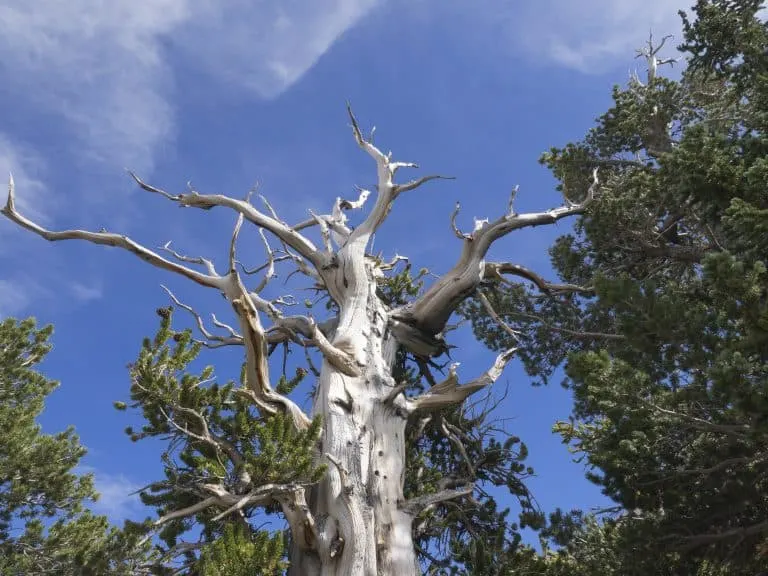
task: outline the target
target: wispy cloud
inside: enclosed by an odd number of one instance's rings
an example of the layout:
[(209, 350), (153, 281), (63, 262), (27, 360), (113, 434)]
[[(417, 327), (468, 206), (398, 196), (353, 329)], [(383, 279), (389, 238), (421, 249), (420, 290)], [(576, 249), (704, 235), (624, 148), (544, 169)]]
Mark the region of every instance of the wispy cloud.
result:
[(257, 2), (234, 0), (225, 3), (212, 0), (88, 0), (22, 2), (18, 0), (0, 6), (0, 67), (10, 99), (22, 99), (66, 119), (79, 141), (77, 157), (106, 162), (111, 166), (130, 166), (145, 173), (151, 169), (158, 146), (173, 137), (173, 69), (168, 45), (189, 58), (190, 64), (269, 99), (278, 95), (299, 79), (342, 33), (364, 16), (378, 0), (274, 0)]
[[(41, 178), (45, 168), (43, 160), (30, 148), (21, 144), (12, 142), (7, 135), (0, 133), (0, 204), (5, 205), (9, 175), (13, 172), (13, 177), (17, 187), (24, 190), (24, 195), (17, 198), (16, 203), (19, 209), (25, 214), (42, 223), (46, 221), (50, 215), (50, 203), (52, 199), (46, 196), (46, 188)], [(0, 231), (0, 237), (9, 230), (11, 226), (1, 226)]]
[[(535, 2), (524, 3), (508, 1), (486, 4), (485, 16), (501, 27), (500, 32), (506, 39), (505, 43), (528, 60), (561, 65), (587, 73), (602, 73), (624, 64), (634, 57), (634, 50), (642, 46), (651, 30), (657, 38), (673, 33), (676, 41), (681, 40), (681, 22), (677, 11), (690, 8), (691, 0), (648, 0), (644, 2), (633, 0), (539, 0)], [(669, 55), (674, 52), (675, 43), (669, 43)]]
[(217, 76), (235, 84), (240, 84), (265, 98), (275, 97), (301, 78), (343, 33), (354, 25), (378, 4), (380, 0), (291, 0), (256, 2), (249, 0), (234, 0), (225, 3), (215, 0), (197, 2), (195, 16), (181, 29), (179, 38), (183, 47), (194, 59)]
[(19, 315), (26, 311), (32, 303), (41, 298), (46, 298), (51, 296), (50, 291), (31, 278), (25, 275), (16, 274), (8, 278), (0, 279), (0, 318)]
[[(5, 278), (0, 278), (0, 318), (27, 314), (31, 308), (38, 313), (48, 311), (41, 303), (48, 305), (55, 303), (57, 309), (68, 309), (75, 305), (80, 305), (99, 299), (103, 296), (103, 284), (99, 281), (95, 281), (91, 284), (76, 282), (69, 283), (56, 272), (45, 272), (35, 275), (44, 279), (34, 278), (26, 274), (13, 272), (5, 274)], [(70, 294), (70, 298), (61, 298), (63, 292), (59, 290), (52, 290), (47, 286), (60, 286)], [(4, 261), (3, 265), (6, 269), (10, 266)]]
[(100, 494), (98, 501), (90, 506), (96, 513), (106, 515), (114, 522), (119, 522), (127, 518), (135, 517), (143, 506), (136, 493), (142, 486), (122, 474), (112, 474), (86, 466), (78, 467), (78, 473), (93, 473), (96, 491)]
[(103, 286), (101, 281), (94, 281), (90, 284), (87, 284), (79, 282), (74, 282), (69, 285), (69, 289), (73, 297), (79, 301), (84, 302), (100, 299), (103, 295)]
[(40, 0), (33, 3), (18, 1), (5, 4), (0, 10), (0, 54), (11, 99), (23, 98), (27, 102), (65, 118), (80, 141), (77, 156), (145, 168), (151, 165), (154, 147), (171, 133), (171, 107), (166, 99), (169, 82), (160, 40), (189, 16), (185, 0), (126, 1), (74, 0), (64, 3), (54, 0)]

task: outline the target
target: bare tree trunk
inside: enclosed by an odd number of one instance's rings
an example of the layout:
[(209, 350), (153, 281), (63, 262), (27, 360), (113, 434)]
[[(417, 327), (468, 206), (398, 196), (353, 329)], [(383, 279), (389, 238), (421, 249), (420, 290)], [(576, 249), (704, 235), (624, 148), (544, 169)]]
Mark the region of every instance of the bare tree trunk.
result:
[(313, 492), (309, 505), (316, 522), (319, 545), (310, 553), (301, 551), (299, 543), (293, 542), (291, 574), (334, 576), (350, 575), (371, 576), (382, 574), (414, 575), (419, 573), (411, 532), (412, 516), (402, 509), (405, 462), (404, 436), (407, 417), (404, 398), (393, 395), (396, 384), (391, 375), (397, 344), (388, 333), (388, 311), (376, 295), (374, 268), (365, 261), (363, 242), (352, 242), (338, 253), (338, 265), (344, 297), (339, 303), (339, 323), (333, 338), (333, 346), (351, 356), (360, 368), (359, 376), (344, 374), (328, 361), (324, 361), (314, 400), (313, 415), (322, 415), (324, 427), (319, 450), (331, 464), (327, 474)]

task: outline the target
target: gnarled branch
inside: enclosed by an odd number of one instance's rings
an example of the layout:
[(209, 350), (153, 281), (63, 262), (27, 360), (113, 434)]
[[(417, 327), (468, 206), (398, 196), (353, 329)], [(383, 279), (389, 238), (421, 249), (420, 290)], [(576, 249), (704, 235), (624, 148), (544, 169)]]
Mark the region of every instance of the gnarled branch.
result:
[(205, 418), (201, 413), (194, 409), (178, 405), (172, 405), (171, 408), (174, 412), (185, 415), (193, 419), (197, 422), (201, 432), (199, 434), (180, 424), (162, 408), (160, 410), (170, 425), (184, 435), (191, 439), (206, 444), (215, 450), (224, 453), (229, 459), (235, 468), (239, 468), (243, 463), (243, 457), (234, 445), (230, 441), (215, 434), (209, 430), (208, 423)]
[(563, 218), (584, 213), (589, 203), (595, 195), (598, 184), (598, 168), (593, 170), (593, 181), (585, 200), (578, 204), (570, 202), (563, 206), (544, 212), (520, 214), (515, 213), (511, 204), (508, 213), (495, 221), (482, 225), (465, 239), (461, 256), (453, 268), (438, 280), (416, 301), (397, 310), (393, 311), (392, 318), (419, 329), (426, 335), (437, 335), (443, 330), (451, 315), (463, 300), (473, 294), (485, 275), (486, 267), (484, 259), (491, 245), (497, 240), (518, 229), (554, 223)]
[[(254, 302), (260, 300), (247, 292), (237, 272), (237, 262), (235, 258), (235, 246), (247, 209), (240, 210), (230, 245), (228, 276), (204, 274), (178, 263), (170, 261), (123, 235), (104, 232), (93, 232), (80, 230), (50, 231), (40, 226), (18, 213), (14, 201), (14, 182), (11, 176), (9, 183), (9, 192), (6, 205), (1, 212), (12, 221), (50, 241), (78, 239), (97, 244), (118, 247), (133, 253), (154, 266), (180, 274), (204, 286), (219, 289), (232, 304), (243, 326), (242, 335), (245, 344), (248, 369), (246, 376), (249, 387), (245, 392), (259, 407), (269, 413), (275, 413), (279, 408), (290, 414), (297, 429), (306, 429), (311, 421), (295, 403), (272, 389), (268, 377), (266, 348), (267, 342)], [(137, 181), (147, 190), (169, 196), (165, 193), (146, 185), (134, 176)], [(252, 206), (246, 201), (228, 199), (241, 207)], [(276, 222), (265, 215), (268, 224)], [(278, 231), (285, 226), (279, 222)], [(182, 202), (182, 194), (177, 199)]]
[(229, 336), (222, 336), (212, 333), (206, 328), (201, 315), (190, 306), (182, 302), (165, 286), (161, 284), (161, 288), (167, 293), (169, 297), (175, 305), (190, 313), (195, 318), (198, 329), (206, 340), (195, 340), (208, 348), (216, 348), (224, 346), (239, 345), (243, 345), (243, 339), (241, 335), (236, 333), (231, 327), (218, 321), (214, 315), (213, 320), (215, 326), (228, 328), (230, 332)]
[(257, 487), (244, 495), (233, 494), (220, 485), (208, 484), (202, 487), (211, 495), (190, 506), (170, 512), (159, 518), (153, 523), (153, 527), (158, 528), (173, 520), (187, 517), (198, 513), (212, 507), (224, 508), (224, 511), (217, 515), (213, 520), (219, 520), (234, 512), (250, 506), (266, 506), (274, 502), (279, 502), (291, 526), (293, 537), (301, 536), (300, 546), (305, 549), (313, 549), (317, 538), (314, 519), (306, 502), (305, 487), (294, 484), (269, 484)]
[(523, 278), (530, 281), (542, 292), (546, 294), (561, 293), (575, 293), (587, 295), (594, 295), (594, 289), (569, 283), (553, 283), (546, 280), (540, 275), (521, 265), (510, 263), (492, 263), (490, 262), (485, 264), (484, 279), (496, 279), (507, 284), (508, 282), (502, 275), (509, 274)]
[(340, 248), (349, 237), (351, 230), (346, 226), (347, 218), (346, 211), (354, 209), (362, 208), (370, 194), (368, 189), (358, 188), (359, 196), (357, 200), (349, 200), (337, 197), (335, 201), (330, 215), (322, 215), (318, 216), (314, 215), (310, 218), (294, 226), (293, 229), (297, 231), (319, 224), (321, 224), (321, 220), (333, 233), (333, 239)]
[(458, 487), (443, 490), (436, 493), (417, 497), (407, 500), (401, 504), (400, 509), (409, 514), (415, 516), (426, 510), (427, 510), (442, 502), (465, 496), (471, 495), (474, 490), (474, 483), (468, 483)]
[(240, 296), (234, 296), (229, 299), (240, 321), (246, 353), (246, 389), (236, 391), (247, 397), (262, 410), (269, 414), (273, 414), (282, 409), (290, 415), (297, 429), (304, 430), (310, 425), (311, 421), (296, 403), (275, 391), (270, 384), (268, 365), (267, 339), (256, 309), (241, 282), (237, 279), (237, 288), (240, 292)]
[(394, 177), (399, 168), (418, 168), (416, 164), (408, 162), (392, 162), (391, 153), (385, 154), (369, 140), (364, 138), (351, 108), (348, 103), (347, 109), (356, 142), (377, 164), (377, 200), (371, 212), (364, 222), (354, 230), (350, 236), (350, 242), (361, 238), (366, 245), (371, 235), (380, 227), (389, 212), (394, 201), (400, 193), (415, 189), (432, 180), (439, 179), (452, 179), (452, 177), (437, 175), (429, 175), (412, 180), (404, 184), (394, 184)]
[(449, 406), (461, 404), (467, 397), (492, 384), (499, 378), (506, 366), (512, 358), (517, 349), (512, 348), (498, 355), (493, 365), (487, 371), (477, 378), (463, 385), (459, 384), (456, 370), (457, 364), (452, 365), (447, 379), (433, 386), (423, 394), (407, 400), (406, 407), (410, 412), (440, 409)]
[(164, 258), (153, 251), (141, 245), (124, 235), (106, 232), (94, 232), (82, 230), (49, 231), (20, 214), (15, 207), (15, 187), (12, 175), (9, 179), (9, 190), (6, 204), (0, 212), (15, 223), (51, 242), (67, 240), (84, 240), (95, 244), (116, 247), (123, 249), (134, 254), (143, 260), (159, 268), (179, 274), (203, 286), (222, 289), (224, 284), (224, 278), (209, 274), (205, 274)]
[(217, 206), (227, 207), (243, 215), (245, 219), (269, 231), (307, 260), (311, 262), (318, 268), (323, 266), (325, 259), (312, 242), (287, 224), (258, 210), (247, 200), (241, 200), (218, 194), (201, 194), (193, 190), (188, 193), (170, 194), (156, 187), (147, 184), (131, 171), (131, 176), (142, 189), (152, 193), (159, 194), (183, 207), (193, 207), (203, 209), (210, 209)]

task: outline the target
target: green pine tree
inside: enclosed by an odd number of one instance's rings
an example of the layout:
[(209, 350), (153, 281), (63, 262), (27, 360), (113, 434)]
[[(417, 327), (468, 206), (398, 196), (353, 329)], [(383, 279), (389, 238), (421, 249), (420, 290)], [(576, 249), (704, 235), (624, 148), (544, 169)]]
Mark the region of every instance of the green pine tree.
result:
[(74, 575), (91, 576), (140, 574), (141, 566), (148, 562), (130, 531), (121, 532), (110, 526), (105, 517), (92, 514), (84, 506), (97, 498), (91, 474), (77, 474), (73, 471), (86, 452), (72, 428), (53, 434), (44, 434), (37, 421), (47, 396), (59, 385), (38, 371), (38, 366), (51, 348), (52, 325), (38, 329), (34, 319), (17, 320), (11, 318), (0, 321), (0, 428), (3, 432), (0, 436), (0, 572), (1, 576), (44, 575)]
[[(768, 564), (768, 269), (768, 27), (759, 14), (763, 1), (698, 0), (691, 18), (683, 16), (685, 38), (679, 50), (688, 63), (678, 81), (665, 78), (658, 67), (670, 62), (659, 49), (664, 41), (651, 43), (640, 53), (648, 64), (649, 74), (613, 91), (614, 104), (582, 141), (549, 151), (541, 160), (554, 172), (566, 197), (579, 199), (597, 167), (602, 184), (599, 198), (578, 221), (573, 233), (560, 237), (550, 251), (559, 282), (552, 283), (521, 269), (519, 284), (495, 284), (489, 299), (503, 321), (524, 334), (522, 356), (531, 375), (545, 382), (559, 366), (565, 366), (565, 385), (574, 392), (575, 404), (571, 419), (555, 429), (589, 467), (589, 476), (619, 507), (602, 525), (577, 521), (582, 536), (571, 538), (571, 561), (584, 566), (584, 534), (614, 539), (599, 560), (603, 567), (590, 573), (753, 575)], [(466, 307), (476, 332), (492, 349), (505, 349), (511, 339), (479, 300)]]

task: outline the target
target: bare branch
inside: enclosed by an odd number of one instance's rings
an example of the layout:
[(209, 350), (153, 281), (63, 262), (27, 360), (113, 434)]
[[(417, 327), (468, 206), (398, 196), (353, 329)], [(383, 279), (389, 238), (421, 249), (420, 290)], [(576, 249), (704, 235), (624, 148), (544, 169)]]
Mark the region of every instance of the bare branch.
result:
[(440, 503), (449, 500), (471, 495), (474, 490), (474, 484), (470, 483), (459, 487), (443, 490), (439, 492), (413, 498), (402, 503), (400, 507), (403, 511), (413, 516), (417, 516), (420, 513), (431, 508)]
[[(249, 269), (241, 262), (239, 261), (237, 262), (241, 269), (241, 272), (246, 275), (253, 275), (266, 269), (271, 265), (271, 262), (267, 262), (250, 269)], [(272, 263), (276, 263), (291, 259), (291, 256), (287, 254), (275, 255)], [(259, 230), (263, 233), (263, 228)]]
[(388, 271), (394, 269), (398, 263), (403, 262), (407, 262), (409, 261), (408, 257), (399, 255), (400, 254), (396, 254), (389, 262), (383, 262), (378, 265), (378, 269), (382, 271)]
[(203, 485), (205, 490), (214, 494), (190, 506), (170, 512), (156, 520), (153, 525), (157, 528), (173, 520), (187, 517), (196, 514), (214, 506), (225, 508), (223, 512), (214, 517), (214, 521), (220, 520), (232, 513), (243, 509), (248, 506), (265, 506), (275, 502), (280, 503), (284, 513), (290, 524), (294, 538), (301, 538), (296, 542), (304, 549), (313, 549), (317, 538), (314, 519), (306, 502), (304, 486), (290, 484), (286, 485), (276, 484), (269, 484), (255, 488), (245, 495), (236, 495), (229, 492), (221, 485)]
[(228, 329), (230, 333), (230, 337), (225, 337), (213, 334), (207, 330), (201, 316), (190, 306), (183, 303), (165, 286), (161, 284), (161, 287), (169, 296), (175, 305), (183, 309), (193, 315), (196, 320), (198, 329), (206, 340), (200, 342), (208, 347), (218, 347), (230, 345), (242, 345), (243, 341), (242, 336), (236, 333), (232, 328), (225, 324), (221, 323), (213, 316), (213, 321), (216, 326)]
[(160, 410), (170, 425), (186, 436), (192, 439), (206, 444), (218, 451), (225, 454), (236, 468), (242, 465), (243, 461), (243, 457), (232, 443), (226, 439), (218, 436), (210, 431), (205, 417), (199, 412), (190, 408), (178, 405), (173, 405), (172, 408), (175, 412), (192, 417), (198, 424), (201, 431), (199, 434), (192, 431), (186, 426), (182, 426), (162, 408)]
[(387, 396), (384, 400), (384, 404), (393, 404), (395, 399), (402, 393), (407, 389), (407, 384), (401, 384), (394, 386)]
[(243, 223), (244, 217), (242, 213), (237, 216), (237, 220), (231, 237), (229, 255), (229, 275), (236, 275), (237, 273), (236, 246), (240, 231)]
[(218, 327), (224, 329), (228, 331), (232, 337), (242, 338), (232, 327), (227, 324), (220, 321), (216, 318), (215, 314), (211, 314), (213, 324)]
[(454, 445), (464, 460), (472, 478), (476, 477), (475, 469), (470, 459), (463, 443), (459, 436), (449, 429), (449, 426), (441, 416), (440, 423), (441, 431)]
[(331, 241), (331, 237), (329, 225), (326, 219), (322, 217), (317, 215), (310, 210), (310, 214), (319, 226), (320, 227), (321, 235), (326, 252), (331, 253), (333, 252)]
[(159, 518), (153, 523), (157, 527), (173, 520), (186, 517), (202, 511), (221, 502), (221, 498), (217, 496), (212, 496), (187, 507), (170, 512)]
[[(349, 376), (357, 376), (361, 374), (360, 364), (356, 359), (352, 350), (346, 348), (343, 343), (331, 343), (326, 336), (326, 332), (330, 332), (336, 327), (337, 319), (333, 318), (318, 325), (313, 318), (299, 315), (284, 317), (278, 313), (271, 317), (276, 324), (270, 329), (285, 334), (280, 338), (274, 337), (271, 331), (267, 338), (268, 343), (274, 343), (289, 340), (293, 340), (305, 346), (310, 345), (316, 346), (323, 356), (331, 365), (342, 373)], [(298, 333), (307, 338), (307, 342), (302, 342), (294, 336)]]
[[(357, 200), (353, 201), (337, 198), (335, 206), (338, 206), (338, 210), (345, 210), (358, 209), (362, 208), (370, 195), (370, 191), (366, 189), (358, 187), (358, 193), (359, 195)], [(336, 214), (334, 209), (334, 215)]]
[(302, 550), (310, 550), (315, 548), (318, 542), (317, 530), (315, 520), (306, 501), (306, 491), (304, 487), (295, 486), (272, 494), (273, 498), (280, 503), (283, 512), (290, 527), (293, 540)]
[[(341, 224), (345, 224), (347, 218), (344, 211), (362, 208), (370, 194), (369, 190), (362, 188), (358, 188), (359, 196), (357, 200), (348, 200), (341, 197), (337, 197), (332, 210), (331, 218)], [(319, 224), (314, 216), (293, 226), (294, 230), (299, 231)]]
[(254, 304), (240, 280), (235, 276), (235, 289), (230, 288), (228, 297), (240, 321), (246, 352), (246, 389), (237, 391), (250, 399), (262, 410), (272, 415), (279, 410), (283, 410), (290, 415), (297, 429), (302, 430), (306, 429), (311, 422), (298, 405), (286, 397), (274, 391), (270, 383), (268, 366), (267, 339)]
[(360, 367), (356, 361), (352, 350), (344, 350), (343, 348), (331, 343), (317, 327), (313, 319), (311, 322), (312, 340), (328, 362), (342, 373), (348, 376), (355, 377), (359, 376), (362, 372)]
[(496, 321), (502, 328), (515, 342), (519, 342), (520, 333), (512, 329), (498, 314), (482, 291), (478, 290), (477, 294), (478, 298), (492, 319)]
[(553, 223), (570, 216), (582, 214), (595, 196), (598, 184), (598, 168), (593, 170), (593, 181), (584, 201), (578, 204), (570, 202), (563, 206), (545, 212), (517, 214), (512, 211), (493, 222), (484, 225), (464, 240), (464, 245), (461, 256), (453, 268), (437, 281), (416, 301), (392, 312), (392, 318), (419, 329), (425, 337), (436, 335), (443, 330), (451, 315), (463, 300), (472, 295), (484, 277), (486, 269), (484, 259), (489, 249), (494, 242), (515, 230)]
[[(253, 293), (250, 293), (251, 298), (257, 309), (264, 308), (276, 324), (265, 332), (267, 344), (272, 345), (293, 341), (298, 341), (296, 337), (297, 332), (309, 339), (298, 343), (305, 347), (316, 346), (315, 338), (318, 332), (322, 335), (331, 330), (335, 327), (336, 319), (331, 319), (313, 327), (309, 318), (302, 316), (293, 316), (283, 317), (278, 310), (270, 308), (270, 304)], [(211, 314), (212, 322), (215, 326), (228, 332), (229, 336), (222, 336), (212, 333), (206, 328), (201, 315), (190, 306), (181, 302), (166, 286), (161, 285), (176, 306), (188, 312), (194, 317), (199, 331), (206, 340), (195, 340), (208, 348), (216, 348), (235, 345), (243, 345), (245, 339), (233, 327), (219, 320), (215, 314)]]
[(507, 283), (502, 274), (510, 274), (524, 278), (528, 280), (537, 286), (541, 292), (548, 294), (557, 293), (578, 293), (586, 295), (593, 295), (595, 291), (591, 288), (567, 283), (560, 284), (547, 281), (542, 277), (536, 273), (525, 267), (517, 264), (507, 263), (485, 263), (484, 279), (497, 279), (503, 282)]
[(515, 214), (514, 207), (514, 203), (516, 198), (519, 191), (519, 185), (515, 185), (511, 190), (509, 199), (507, 213), (511, 215)]
[(295, 250), (303, 257), (319, 268), (324, 264), (324, 258), (311, 241), (283, 222), (274, 217), (270, 217), (258, 210), (247, 200), (241, 200), (218, 194), (205, 195), (192, 190), (188, 193), (172, 195), (145, 183), (133, 173), (131, 175), (141, 188), (147, 191), (160, 194), (184, 207), (193, 207), (206, 210), (218, 206), (227, 207), (237, 212), (250, 222), (269, 231)]
[(400, 193), (413, 190), (430, 181), (438, 179), (451, 179), (453, 178), (437, 175), (432, 175), (421, 177), (400, 185), (393, 183), (395, 173), (401, 168), (407, 167), (412, 168), (417, 164), (406, 162), (391, 162), (391, 153), (385, 154), (373, 144), (372, 140), (366, 140), (363, 136), (356, 119), (349, 104), (347, 110), (351, 123), (354, 137), (359, 147), (365, 151), (377, 164), (377, 200), (369, 215), (363, 223), (354, 230), (350, 236), (351, 243), (358, 239), (363, 240), (363, 246), (383, 222), (390, 210), (393, 202)]
[(435, 180), (454, 180), (456, 177), (439, 175), (435, 174), (436, 175), (428, 175), (414, 179), (406, 183), (398, 185), (395, 185), (395, 194), (397, 195), (404, 192), (413, 190), (428, 182)]
[(13, 178), (9, 179), (9, 193), (5, 207), (0, 211), (13, 222), (51, 242), (66, 240), (82, 240), (96, 244), (121, 248), (134, 254), (143, 260), (159, 268), (179, 274), (201, 285), (212, 288), (223, 289), (225, 282), (223, 277), (206, 274), (199, 272), (177, 263), (169, 261), (156, 253), (141, 245), (126, 236), (113, 233), (78, 230), (49, 231), (23, 216), (15, 209), (15, 194)]
[[(154, 186), (150, 185), (146, 183), (142, 180), (131, 170), (127, 170), (128, 173), (140, 188), (148, 192), (160, 195), (170, 200), (174, 201), (178, 200), (178, 196), (174, 196), (163, 190)], [(191, 191), (191, 184), (188, 183), (188, 187)]]
[(234, 512), (238, 512), (253, 501), (254, 495), (250, 494), (245, 494), (247, 495), (243, 496), (228, 508), (211, 519), (215, 522), (223, 519), (228, 516)]
[(270, 384), (268, 362), (268, 340), (259, 318), (257, 305), (264, 307), (279, 319), (279, 312), (270, 309), (270, 305), (257, 295), (248, 293), (237, 272), (236, 249), (237, 239), (245, 216), (240, 212), (232, 236), (229, 254), (229, 274), (224, 289), (224, 294), (233, 307), (241, 323), (241, 330), (246, 353), (245, 389), (235, 390), (239, 394), (244, 395), (263, 411), (271, 415), (281, 410), (290, 415), (295, 427), (300, 430), (306, 429), (311, 421), (296, 403), (274, 390)]
[(647, 75), (647, 80), (649, 85), (657, 76), (659, 66), (668, 64), (672, 65), (677, 62), (677, 58), (671, 58), (661, 59), (657, 57), (658, 53), (662, 50), (667, 40), (673, 38), (673, 35), (664, 36), (661, 40), (658, 45), (654, 46), (653, 35), (651, 32), (646, 47), (636, 50), (637, 54), (636, 58), (644, 57), (646, 60), (648, 68)]
[(460, 210), (460, 203), (456, 201), (455, 207), (451, 215), (450, 223), (455, 236), (461, 240), (467, 240), (471, 239), (471, 234), (466, 234), (462, 232), (458, 227), (456, 223), (456, 219)]
[(264, 266), (267, 271), (259, 284), (253, 291), (259, 294), (276, 275), (275, 267), (276, 259), (275, 253), (270, 246), (265, 234), (263, 228), (259, 228), (259, 234), (264, 245), (268, 260)]
[(201, 257), (192, 257), (181, 254), (170, 248), (171, 241), (167, 241), (160, 249), (170, 254), (179, 261), (183, 262), (199, 264), (204, 266), (209, 275), (214, 276), (219, 276), (211, 260)]
[(407, 400), (406, 405), (409, 411), (413, 412), (418, 411), (440, 409), (449, 406), (460, 404), (469, 396), (492, 384), (499, 378), (506, 366), (512, 358), (517, 349), (511, 348), (498, 356), (491, 368), (474, 380), (464, 385), (459, 385), (456, 370), (457, 364), (452, 365), (447, 379), (433, 386), (422, 395)]

